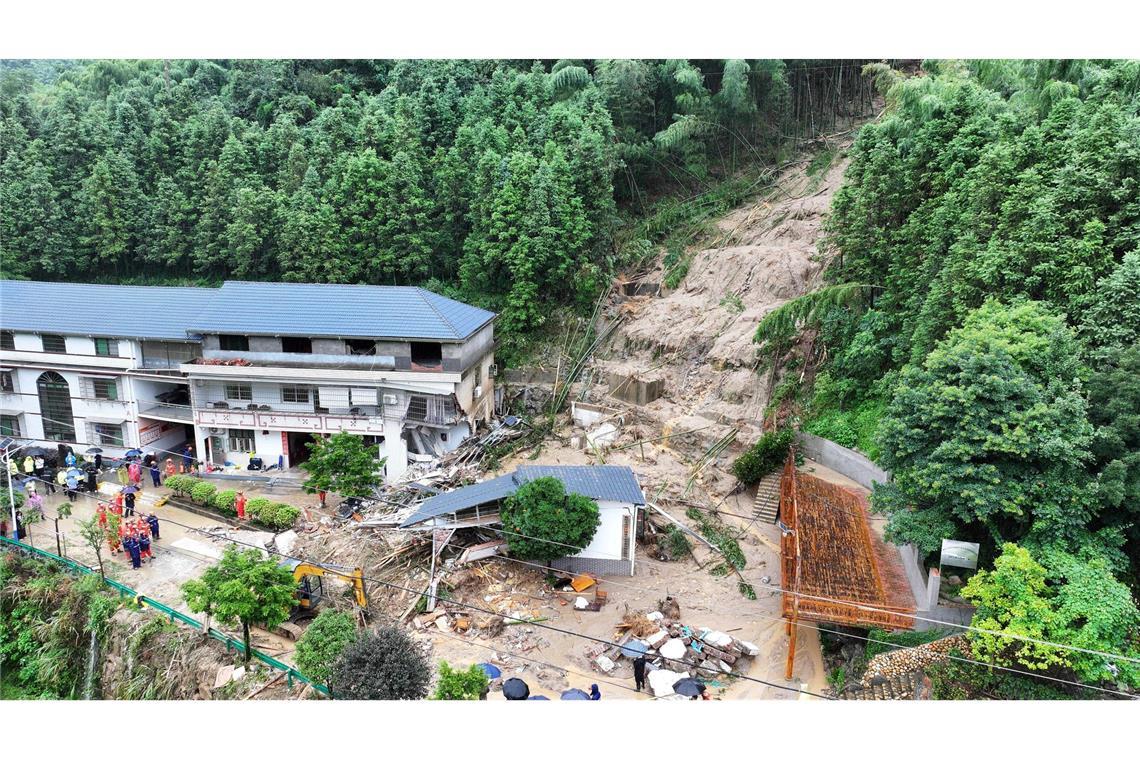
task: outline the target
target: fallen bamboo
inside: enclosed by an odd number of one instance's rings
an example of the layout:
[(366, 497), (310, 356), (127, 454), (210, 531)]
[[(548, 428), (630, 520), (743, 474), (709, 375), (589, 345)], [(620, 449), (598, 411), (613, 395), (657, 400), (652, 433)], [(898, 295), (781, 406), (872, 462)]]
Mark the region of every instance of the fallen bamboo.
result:
[(286, 671), (282, 671), (253, 692), (243, 698), (243, 700), (247, 700), (251, 699), (265, 690), (275, 683), (281, 680), (286, 675)]
[(646, 506), (654, 510), (676, 525), (680, 529), (687, 534), (695, 538), (710, 548), (717, 552), (721, 552), (721, 550), (698, 533), (679, 521), (655, 504), (647, 503)]

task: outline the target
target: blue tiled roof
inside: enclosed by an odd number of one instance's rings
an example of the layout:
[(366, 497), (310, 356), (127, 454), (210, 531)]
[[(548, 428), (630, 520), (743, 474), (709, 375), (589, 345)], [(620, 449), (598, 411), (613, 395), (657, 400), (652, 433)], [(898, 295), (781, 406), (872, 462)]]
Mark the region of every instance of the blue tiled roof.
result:
[(494, 318), (494, 313), (447, 298), (418, 287), (326, 284), (273, 283), (226, 281), (195, 323), (186, 326), (200, 332), (275, 335), (301, 334), (315, 336), (463, 341)]
[(0, 324), (5, 330), (107, 337), (131, 337), (160, 340), (188, 340), (187, 328), (217, 292), (216, 288), (137, 286), (2, 280), (0, 284)]
[(526, 465), (518, 468), (515, 472), (435, 496), (422, 502), (418, 511), (402, 523), (401, 527), (408, 527), (437, 516), (448, 514), (502, 500), (515, 492), (519, 486), (541, 477), (554, 477), (560, 480), (568, 492), (582, 495), (597, 500), (644, 505), (645, 499), (635, 475), (629, 467), (611, 465), (555, 466)]
[(218, 288), (131, 286), (0, 280), (0, 325), (9, 330), (68, 334), (182, 340), (199, 333), (228, 333), (262, 335), (308, 335), (322, 337), (417, 339), (459, 342), (465, 340), (494, 318), (494, 313), (453, 300), (418, 287), (242, 282), (228, 281)]

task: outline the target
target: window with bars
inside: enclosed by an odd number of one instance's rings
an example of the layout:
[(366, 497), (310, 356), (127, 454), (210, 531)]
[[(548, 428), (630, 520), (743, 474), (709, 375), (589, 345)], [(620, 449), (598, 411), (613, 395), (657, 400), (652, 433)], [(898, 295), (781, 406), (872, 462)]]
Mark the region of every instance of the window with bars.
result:
[(43, 351), (50, 353), (66, 353), (66, 342), (64, 336), (51, 334), (43, 334), (41, 337)]
[(22, 435), (20, 425), (19, 417), (15, 415), (0, 415), (0, 435), (15, 437), (19, 437)]
[(14, 331), (4, 330), (0, 332), (0, 349), (9, 350), (15, 350)]
[(282, 402), (291, 403), (309, 403), (310, 399), (310, 387), (299, 385), (283, 385), (281, 388), (281, 398)]
[(123, 426), (120, 424), (96, 423), (92, 423), (92, 428), (96, 443), (105, 445), (124, 446), (124, 441)]
[(90, 380), (91, 386), (92, 397), (96, 399), (105, 400), (118, 400), (118, 388), (117, 381), (113, 379), (101, 378), (93, 378)]
[(246, 401), (252, 401), (252, 389), (250, 384), (225, 384), (225, 396), (227, 400)]
[(96, 355), (100, 356), (115, 357), (119, 357), (119, 347), (118, 340), (107, 338), (95, 338), (94, 341)]
[(255, 430), (243, 429), (229, 429), (228, 434), (227, 447), (229, 452), (239, 452), (250, 453), (254, 451)]
[(37, 379), (37, 389), (40, 405), (40, 410), (45, 438), (50, 440), (75, 441), (75, 427), (71, 401), (71, 393), (69, 383), (57, 372), (45, 372)]
[(10, 370), (5, 371), (0, 371), (0, 392), (15, 392), (15, 373)]

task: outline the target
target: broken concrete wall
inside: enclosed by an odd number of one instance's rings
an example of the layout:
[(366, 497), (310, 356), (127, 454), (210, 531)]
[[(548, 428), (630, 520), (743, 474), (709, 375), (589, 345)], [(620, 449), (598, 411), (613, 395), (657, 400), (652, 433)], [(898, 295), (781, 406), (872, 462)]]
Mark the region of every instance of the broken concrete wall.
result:
[(626, 402), (641, 405), (645, 405), (661, 397), (664, 392), (664, 380), (660, 378), (656, 379), (645, 379), (638, 375), (626, 375), (615, 372), (610, 372), (606, 375), (610, 395)]

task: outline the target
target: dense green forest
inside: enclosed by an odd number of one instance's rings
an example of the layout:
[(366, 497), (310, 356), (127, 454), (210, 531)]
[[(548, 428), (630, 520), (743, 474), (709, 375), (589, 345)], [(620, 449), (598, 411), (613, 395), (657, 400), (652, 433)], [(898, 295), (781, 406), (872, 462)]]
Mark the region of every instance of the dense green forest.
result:
[(441, 61), (6, 61), (0, 73), (0, 196), (3, 206), (0, 259), (4, 276), (125, 282), (214, 281), (224, 278), (426, 285), (502, 311), (504, 333), (535, 327), (553, 304), (588, 304), (601, 291), (621, 256), (614, 235), (664, 195), (700, 193), (749, 165), (769, 163), (802, 137), (870, 107), (872, 92), (855, 61)]
[[(882, 119), (861, 129), (826, 232), (835, 257), (829, 270), (833, 284), (761, 326), (757, 338), (771, 337), (797, 318), (800, 326), (818, 329), (817, 351), (827, 353), (805, 406), (806, 429), (864, 449), (893, 474), (892, 482), (875, 486), (872, 506), (889, 516), (888, 537), (917, 545), (934, 558), (943, 537), (982, 542), (984, 572), (970, 590), (983, 624), (1104, 651), (1137, 651), (1139, 616), (1127, 584), (1140, 589), (1140, 168), (1140, 61), (925, 62), (917, 77), (879, 71), (889, 107)], [(1009, 657), (1027, 668), (1067, 668), (1086, 681), (1112, 680), (1103, 657), (1082, 661), (1025, 645)], [(1140, 672), (1133, 667), (1117, 677), (1140, 684)], [(1009, 653), (1008, 639), (993, 648)]]

